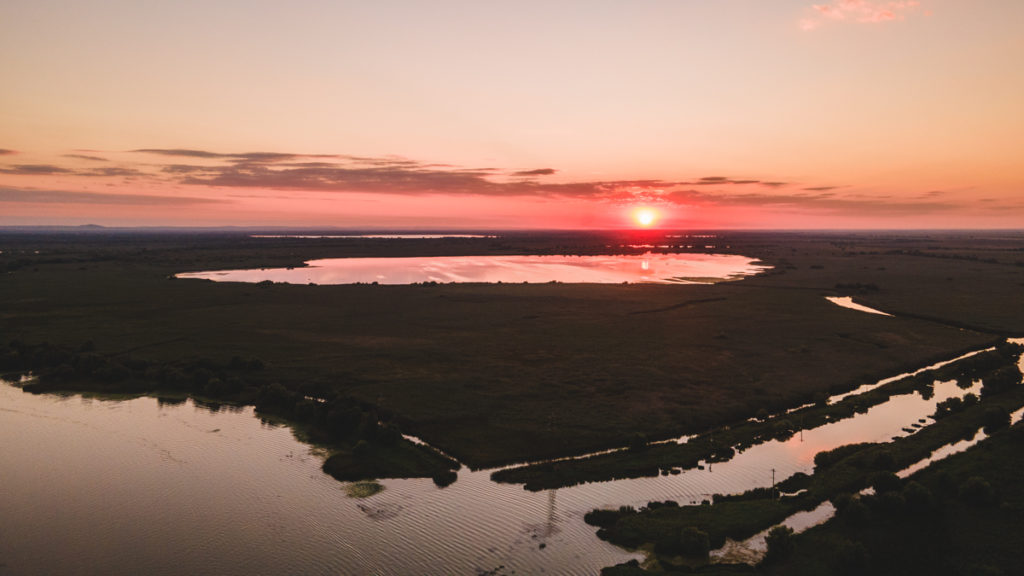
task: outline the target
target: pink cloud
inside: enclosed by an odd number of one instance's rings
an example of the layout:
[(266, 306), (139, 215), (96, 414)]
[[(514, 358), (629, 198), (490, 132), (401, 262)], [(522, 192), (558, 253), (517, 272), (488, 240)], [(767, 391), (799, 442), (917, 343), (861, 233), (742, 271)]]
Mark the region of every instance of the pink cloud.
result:
[(812, 30), (819, 27), (827, 21), (845, 21), (861, 23), (873, 23), (904, 20), (908, 14), (918, 10), (920, 3), (916, 0), (892, 0), (888, 1), (866, 0), (834, 0), (829, 4), (816, 4), (811, 7), (813, 11), (812, 16), (801, 19), (799, 23), (800, 28), (804, 30)]

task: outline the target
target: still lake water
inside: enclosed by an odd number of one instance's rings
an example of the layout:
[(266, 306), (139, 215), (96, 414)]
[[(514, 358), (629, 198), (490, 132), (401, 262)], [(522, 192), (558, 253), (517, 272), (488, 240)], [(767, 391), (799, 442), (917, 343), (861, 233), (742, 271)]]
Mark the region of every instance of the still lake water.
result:
[(652, 499), (696, 503), (713, 493), (730, 493), (771, 484), (771, 468), (780, 480), (797, 471), (812, 472), (814, 454), (850, 442), (887, 441), (921, 418), (927, 419), (937, 402), (966, 393), (952, 382), (938, 383), (928, 401), (916, 394), (898, 396), (855, 417), (808, 430), (785, 441), (772, 441), (747, 449), (730, 461), (676, 475), (589, 484), (538, 493), (490, 481), (491, 470), (471, 471), (463, 466), (454, 485), (440, 490), (429, 480), (381, 480), (385, 491), (361, 500), (348, 496), (345, 485), (321, 472), (322, 454), (297, 440), (287, 428), (262, 423), (249, 408), (214, 411), (191, 402), (170, 404), (147, 398), (113, 401), (74, 396), (31, 395), (10, 384), (0, 384), (0, 531), (0, 575), (41, 574), (543, 574), (596, 574), (601, 567), (640, 557), (597, 539), (582, 515), (596, 507), (641, 506)]
[(537, 283), (555, 282), (574, 283), (703, 283), (742, 278), (768, 269), (753, 258), (735, 255), (687, 253), (677, 254), (648, 254), (641, 255), (571, 256), (483, 256), (319, 259), (306, 262), (306, 266), (292, 268), (193, 272), (177, 274), (177, 278), (195, 278), (222, 281), (249, 282), (271, 281), (298, 284), (348, 284), (352, 283), (407, 284), (424, 282)]

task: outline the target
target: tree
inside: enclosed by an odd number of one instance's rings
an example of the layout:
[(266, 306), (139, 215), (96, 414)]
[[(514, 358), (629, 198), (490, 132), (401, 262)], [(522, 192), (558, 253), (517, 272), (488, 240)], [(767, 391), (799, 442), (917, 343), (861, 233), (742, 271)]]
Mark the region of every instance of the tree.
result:
[(901, 489), (902, 483), (901, 479), (895, 474), (891, 472), (878, 472), (871, 477), (870, 484), (877, 494), (881, 494), (890, 491), (897, 491)]
[(927, 511), (932, 508), (933, 498), (931, 491), (922, 484), (916, 481), (908, 481), (902, 492), (908, 510), (915, 513), (922, 513)]
[(359, 440), (355, 445), (353, 449), (353, 455), (358, 458), (364, 458), (370, 455), (372, 451), (370, 444), (365, 440)]
[(987, 480), (980, 476), (973, 476), (964, 481), (959, 487), (958, 492), (959, 498), (970, 504), (976, 506), (988, 506), (994, 504), (996, 499), (994, 490)]
[(700, 529), (693, 527), (686, 527), (681, 530), (679, 540), (679, 548), (682, 555), (696, 557), (704, 558), (708, 556), (710, 548), (710, 543), (708, 534)]
[(765, 541), (767, 546), (767, 550), (763, 562), (766, 564), (772, 564), (781, 562), (791, 557), (795, 549), (793, 538), (794, 533), (792, 529), (782, 525), (771, 528), (766, 536)]
[(452, 470), (445, 470), (435, 473), (432, 478), (432, 479), (436, 486), (443, 488), (448, 486), (457, 480), (457, 473)]
[(1003, 407), (991, 407), (986, 410), (983, 415), (983, 423), (985, 432), (990, 433), (1009, 426), (1010, 422), (1010, 415)]
[(868, 566), (867, 552), (864, 546), (861, 542), (855, 542), (848, 540), (844, 540), (836, 543), (833, 558), (834, 556), (835, 567), (836, 573), (846, 575), (859, 575), (869, 573), (867, 570)]

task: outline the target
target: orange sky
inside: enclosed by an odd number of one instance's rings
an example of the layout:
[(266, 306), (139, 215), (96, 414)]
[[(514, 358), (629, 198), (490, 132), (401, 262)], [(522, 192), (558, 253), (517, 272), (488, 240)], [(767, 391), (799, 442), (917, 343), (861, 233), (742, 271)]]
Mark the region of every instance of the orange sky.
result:
[(334, 226), (360, 228), (602, 228), (634, 225), (633, 211), (640, 204), (657, 208), (660, 226), (676, 228), (1024, 228), (1024, 35), (1024, 3), (1017, 1), (722, 0), (714, 2), (631, 0), (372, 2), (181, 2), (152, 5), (127, 0), (34, 2), (9, 0), (0, 6), (0, 225), (28, 224)]

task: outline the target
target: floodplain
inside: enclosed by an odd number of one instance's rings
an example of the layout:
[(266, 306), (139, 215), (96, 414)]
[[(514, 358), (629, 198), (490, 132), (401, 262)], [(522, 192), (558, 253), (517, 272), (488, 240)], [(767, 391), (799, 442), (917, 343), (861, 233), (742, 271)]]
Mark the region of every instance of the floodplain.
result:
[[(459, 463), (475, 470), (627, 447), (631, 456), (665, 450), (658, 441), (732, 428), (736, 445), (748, 444), (767, 433), (737, 425), (800, 407), (809, 414), (827, 398), (883, 378), (991, 347), (1024, 334), (1024, 311), (1018, 296), (1024, 283), (1024, 236), (1015, 232), (953, 233), (700, 233), (507, 233), (486, 237), (394, 238), (260, 237), (236, 232), (110, 231), (59, 233), (5, 232), (0, 239), (2, 321), (11, 341), (2, 355), (4, 371), (38, 373), (37, 391), (81, 390), (156, 395), (186, 395), (219, 402), (255, 404), (262, 417), (290, 422), (302, 437), (334, 446), (324, 468), (342, 480), (427, 475), (440, 487), (456, 482)], [(655, 253), (737, 254), (771, 267), (755, 277), (706, 285), (544, 283), (540, 284), (421, 283), (411, 285), (230, 283), (174, 278), (185, 271), (293, 267), (315, 258), (375, 258), (425, 256), (642, 254)], [(870, 314), (837, 306), (825, 297), (844, 297), (892, 316)], [(1011, 408), (1017, 391), (983, 400), (984, 408)], [(611, 454), (610, 474), (585, 481), (619, 477), (624, 466)], [(793, 416), (786, 427), (773, 422), (772, 434), (799, 432)], [(675, 462), (654, 463), (655, 475), (691, 458), (689, 454)], [(412, 434), (448, 456), (402, 438)], [(672, 571), (671, 560), (649, 569)]]

